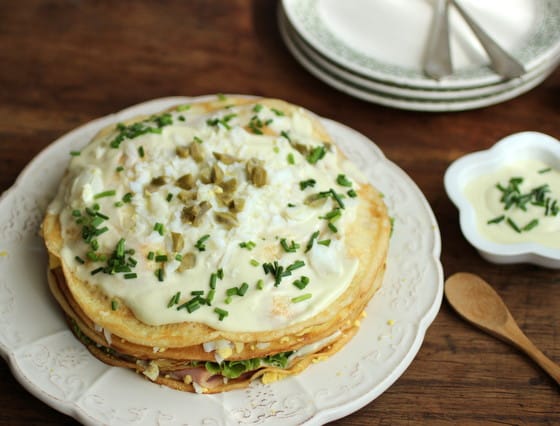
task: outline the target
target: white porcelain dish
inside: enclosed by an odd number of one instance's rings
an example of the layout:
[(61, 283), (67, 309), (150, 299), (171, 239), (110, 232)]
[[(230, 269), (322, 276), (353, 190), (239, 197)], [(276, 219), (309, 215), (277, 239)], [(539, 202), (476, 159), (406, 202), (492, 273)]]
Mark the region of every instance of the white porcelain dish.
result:
[(419, 88), (398, 86), (354, 73), (323, 56), (298, 35), (286, 18), (282, 8), (279, 8), (279, 17), (281, 24), (286, 30), (289, 36), (300, 52), (326, 72), (339, 79), (363, 88), (369, 91), (376, 91), (390, 97), (397, 97), (429, 101), (457, 101), (478, 98), (512, 90), (539, 76), (547, 77), (555, 68), (559, 60), (560, 56), (551, 61), (547, 61), (538, 66), (519, 77), (480, 87), (450, 89), (440, 88), (423, 89)]
[[(455, 70), (454, 74), (439, 81), (428, 78), (421, 70), (432, 19), (434, 2), (423, 0), (403, 0), (381, 1), (357, 0), (343, 2), (338, 0), (281, 0), (287, 17), (302, 38), (323, 55), (339, 65), (365, 77), (398, 85), (419, 88), (469, 88), (498, 83), (503, 79), (489, 67), (489, 61), (476, 38), (455, 9), (450, 9), (451, 50)], [(523, 63), (527, 72), (557, 57), (560, 51), (560, 2), (547, 0), (463, 0), (462, 4), (477, 20), (505, 49)]]
[(544, 80), (554, 68), (550, 68), (549, 70), (519, 84), (512, 89), (502, 91), (485, 96), (476, 96), (471, 98), (452, 100), (434, 100), (400, 97), (378, 91), (372, 90), (341, 79), (320, 66), (302, 50), (298, 46), (297, 41), (293, 39), (287, 27), (283, 23), (279, 14), (279, 29), (282, 37), (288, 49), (297, 61), (313, 75), (327, 84), (344, 93), (369, 102), (400, 109), (431, 112), (441, 112), (460, 111), (484, 107), (503, 102), (518, 96), (534, 88)]
[(388, 160), (371, 140), (342, 124), (326, 119), (321, 120), (342, 150), (384, 194), (394, 224), (384, 284), (369, 304), (359, 332), (342, 350), (324, 362), (315, 364), (299, 375), (270, 385), (255, 383), (246, 389), (215, 395), (200, 395), (184, 393), (156, 385), (125, 369), (107, 366), (96, 359), (74, 338), (47, 288), (45, 250), (37, 232), (46, 206), (55, 192), (72, 150), (80, 150), (101, 127), (141, 114), (152, 114), (169, 107), (203, 98), (174, 97), (154, 100), (127, 109), (119, 113), (98, 119), (68, 133), (41, 152), (23, 171), (12, 188), (0, 197), (0, 353), (9, 365), (16, 379), (38, 399), (88, 425), (123, 425), (212, 424), (320, 425), (352, 413), (378, 397), (399, 378), (416, 356), (427, 330), (440, 308), (443, 292), (443, 273), (440, 261), (441, 241), (437, 223), (429, 204), (413, 181), (399, 168)]
[(444, 177), (444, 183), (446, 191), (449, 197), (459, 210), (460, 227), (466, 239), (478, 250), (482, 257), (491, 262), (500, 264), (521, 263), (529, 263), (550, 268), (560, 268), (560, 249), (549, 248), (532, 242), (509, 244), (502, 244), (490, 241), (480, 234), (476, 221), (476, 211), (465, 195), (464, 191), (466, 186), (476, 178), (484, 174), (490, 173), (506, 165), (522, 159), (537, 159), (547, 162), (556, 168), (560, 168), (560, 141), (547, 135), (536, 132), (522, 132), (506, 137), (487, 150), (467, 154), (452, 163), (447, 170)]

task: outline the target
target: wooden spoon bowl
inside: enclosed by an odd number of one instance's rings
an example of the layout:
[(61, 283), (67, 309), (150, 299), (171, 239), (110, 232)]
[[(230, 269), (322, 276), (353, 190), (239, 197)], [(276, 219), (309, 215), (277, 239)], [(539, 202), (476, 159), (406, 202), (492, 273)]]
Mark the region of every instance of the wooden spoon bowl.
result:
[(556, 382), (560, 385), (560, 367), (543, 354), (525, 335), (521, 330), (501, 298), (488, 283), (476, 275), (468, 273), (460, 272), (449, 277), (445, 284), (445, 295), (447, 300), (461, 317), (490, 334), (504, 341), (513, 345), (524, 352), (548, 373)]

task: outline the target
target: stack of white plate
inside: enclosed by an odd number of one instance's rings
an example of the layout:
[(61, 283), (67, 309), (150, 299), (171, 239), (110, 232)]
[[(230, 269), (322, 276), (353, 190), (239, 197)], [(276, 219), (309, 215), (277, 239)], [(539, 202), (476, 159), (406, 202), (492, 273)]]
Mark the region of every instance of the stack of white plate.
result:
[(421, 71), (435, 5), (435, 0), (282, 0), (279, 6), (279, 27), (286, 45), (297, 60), (313, 75), (339, 90), (367, 101), (403, 109), (427, 111), (452, 111), (472, 109), (495, 104), (515, 97), (531, 89), (543, 81), (560, 62), (560, 0), (462, 0), (461, 4), (498, 43), (524, 65), (526, 73), (520, 77), (508, 80), (498, 75), (489, 67), (490, 61), (475, 36), (455, 9), (451, 5), (449, 14), (450, 38), (454, 74), (439, 80), (430, 79)]

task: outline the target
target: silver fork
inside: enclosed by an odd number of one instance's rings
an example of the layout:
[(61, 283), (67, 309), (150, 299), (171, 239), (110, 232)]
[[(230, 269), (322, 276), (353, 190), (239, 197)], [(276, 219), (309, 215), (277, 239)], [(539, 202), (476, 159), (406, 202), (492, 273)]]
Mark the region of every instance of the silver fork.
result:
[(491, 68), (498, 74), (506, 78), (514, 78), (522, 76), (526, 71), (523, 65), (507, 52), (481, 28), (458, 2), (457, 0), (437, 0), (426, 56), (423, 67), (425, 74), (434, 79), (440, 79), (453, 73), (449, 42), (448, 7), (450, 3), (453, 4), (479, 41), (491, 61)]
[(507, 52), (480, 27), (459, 3), (457, 0), (448, 0), (452, 3), (476, 36), (486, 52), (491, 61), (491, 68), (500, 75), (507, 78), (514, 78), (523, 75), (526, 71), (523, 65)]

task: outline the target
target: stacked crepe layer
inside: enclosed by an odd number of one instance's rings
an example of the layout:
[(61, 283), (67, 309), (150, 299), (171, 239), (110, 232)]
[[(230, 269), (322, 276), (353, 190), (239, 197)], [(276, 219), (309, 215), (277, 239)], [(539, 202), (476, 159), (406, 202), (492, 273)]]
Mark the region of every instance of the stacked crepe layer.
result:
[(49, 285), (77, 337), (103, 362), (136, 370), (153, 381), (181, 390), (211, 393), (243, 387), (259, 377), (266, 383), (303, 371), (313, 361), (322, 360), (341, 348), (356, 333), (364, 308), (382, 283), (391, 225), (381, 196), (343, 156), (315, 116), (303, 109), (278, 100), (220, 97), (212, 101), (182, 106), (147, 117), (139, 117), (102, 130), (71, 162), (58, 194), (47, 211), (42, 230), (50, 258)]

